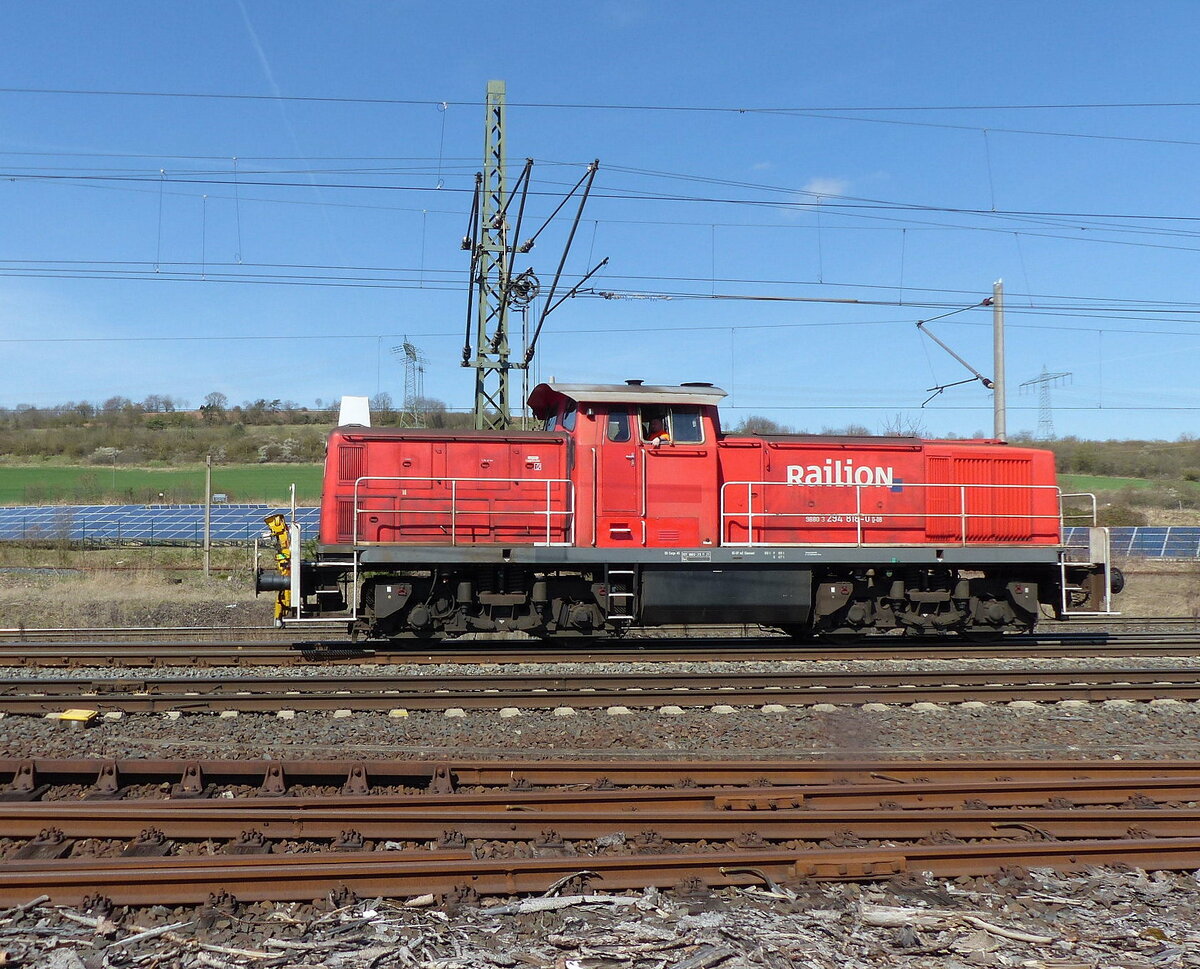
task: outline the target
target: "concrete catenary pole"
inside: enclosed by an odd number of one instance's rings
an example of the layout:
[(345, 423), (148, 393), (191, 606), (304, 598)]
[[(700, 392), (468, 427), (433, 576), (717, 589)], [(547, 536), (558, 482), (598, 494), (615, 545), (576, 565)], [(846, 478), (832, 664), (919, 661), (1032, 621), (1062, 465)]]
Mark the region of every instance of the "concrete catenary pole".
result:
[(1005, 359), (1004, 336), (1003, 280), (997, 280), (993, 287), (994, 375), (993, 382), (994, 404), (994, 438), (1006, 442)]
[(205, 493), (204, 529), (203, 542), (203, 570), (206, 577), (210, 577), (211, 555), (211, 516), (212, 494), (211, 480), (212, 462), (212, 457), (209, 453), (206, 458)]

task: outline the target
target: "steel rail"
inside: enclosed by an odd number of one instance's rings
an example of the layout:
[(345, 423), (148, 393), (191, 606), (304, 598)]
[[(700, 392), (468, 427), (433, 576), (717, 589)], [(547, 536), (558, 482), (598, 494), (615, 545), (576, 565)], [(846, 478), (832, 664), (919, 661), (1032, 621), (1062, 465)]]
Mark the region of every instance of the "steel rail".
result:
[(699, 639), (672, 640), (632, 639), (603, 644), (583, 639), (578, 646), (541, 646), (513, 640), (498, 640), (491, 646), (468, 644), (314, 642), (310, 643), (240, 642), (218, 643), (137, 643), (54, 641), (0, 644), (0, 666), (27, 667), (233, 667), (350, 664), (384, 665), (577, 663), (745, 661), (869, 660), (1189, 656), (1200, 655), (1200, 632), (1150, 633), (1073, 632), (1029, 637), (1012, 636), (995, 643), (975, 643), (953, 638), (936, 640), (879, 636), (852, 646), (828, 641), (785, 645), (783, 638)]
[(807, 675), (760, 673), (516, 676), (346, 677), (179, 678), (159, 677), (0, 679), (0, 712), (43, 713), (70, 708), (133, 712), (232, 710), (260, 712), (284, 710), (494, 709), (511, 706), (542, 710), (564, 706), (595, 709), (617, 705), (633, 707), (787, 704), (791, 705), (986, 701), (1004, 703), (1018, 698), (1042, 702), (1107, 700), (1200, 699), (1200, 670), (1157, 668), (1110, 671), (1087, 670), (888, 672)]
[(0, 780), (10, 783), (17, 776), (28, 776), (31, 781), (56, 785), (90, 785), (100, 778), (107, 786), (172, 783), (187, 773), (206, 783), (259, 786), (267, 776), (279, 779), (280, 785), (340, 786), (353, 775), (365, 786), (426, 788), (441, 778), (441, 793), (450, 794), (455, 787), (593, 787), (601, 780), (606, 785), (660, 788), (673, 784), (689, 787), (740, 786), (855, 785), (874, 784), (893, 791), (914, 783), (926, 792), (931, 784), (944, 782), (997, 783), (1032, 781), (1071, 783), (1098, 778), (1110, 783), (1118, 779), (1200, 778), (1200, 761), (1177, 759), (1147, 760), (942, 760), (938, 761), (758, 759), (754, 760), (668, 759), (633, 757), (528, 760), (510, 757), (498, 760), (338, 759), (267, 760), (241, 759), (141, 758), (118, 760), (99, 758), (7, 758), (0, 758)]
[(830, 848), (800, 851), (771, 849), (620, 856), (467, 859), (457, 852), (335, 852), (286, 855), (81, 859), (16, 861), (6, 864), (0, 884), (0, 904), (15, 905), (45, 893), (54, 904), (80, 904), (85, 896), (99, 894), (120, 905), (200, 903), (212, 892), (231, 889), (240, 901), (314, 899), (345, 888), (364, 896), (401, 897), (450, 892), (466, 886), (481, 894), (541, 893), (563, 878), (589, 871), (595, 889), (620, 890), (673, 885), (686, 878), (711, 886), (762, 884), (764, 875), (782, 881), (797, 878), (880, 878), (906, 871), (927, 871), (942, 877), (985, 874), (1016, 866), (1079, 870), (1098, 865), (1127, 864), (1150, 870), (1190, 870), (1200, 867), (1200, 837), (1053, 842), (1009, 842), (969, 845), (909, 845), (880, 848)]
[(1178, 808), (906, 808), (843, 810), (815, 806), (764, 811), (726, 811), (700, 801), (689, 807), (664, 807), (636, 799), (571, 810), (512, 811), (509, 804), (476, 805), (471, 807), (401, 806), (385, 803), (350, 806), (340, 803), (289, 804), (218, 801), (204, 802), (129, 801), (104, 804), (69, 802), (0, 804), (0, 837), (32, 838), (52, 827), (68, 839), (135, 839), (151, 828), (167, 839), (234, 841), (251, 829), (271, 841), (294, 840), (336, 841), (352, 832), (356, 839), (451, 843), (457, 838), (506, 842), (531, 840), (557, 846), (564, 839), (583, 841), (616, 834), (634, 844), (640, 835), (677, 842), (752, 838), (773, 841), (964, 839), (1125, 839), (1137, 830), (1137, 837), (1192, 837), (1200, 828), (1200, 807)]
[(484, 692), (532, 693), (537, 691), (619, 693), (641, 690), (778, 690), (792, 688), (845, 688), (1024, 685), (1084, 685), (1091, 681), (1136, 684), (1196, 683), (1200, 678), (1200, 670), (1168, 666), (1089, 670), (1075, 667), (989, 670), (963, 669), (923, 671), (809, 672), (759, 671), (755, 672), (583, 673), (534, 674), (518, 673), (431, 674), (420, 676), (363, 674), (284, 676), (150, 676), (0, 677), (0, 695), (36, 690), (45, 694), (90, 692), (103, 693), (298, 693), (351, 691), (367, 693)]
[(344, 761), (20, 760), (0, 759), (0, 801), (33, 801), (52, 788), (75, 787), (71, 795), (99, 805), (135, 788), (157, 787), (183, 799), (257, 790), (257, 804), (287, 795), (287, 803), (298, 810), (329, 799), (306, 797), (303, 789), (342, 790), (338, 803), (348, 806), (387, 803), (423, 810), (429, 806), (512, 805), (524, 810), (590, 808), (625, 799), (666, 807), (711, 802), (719, 810), (772, 810), (810, 804), (852, 809), (889, 805), (955, 807), (972, 801), (1001, 806), (1051, 806), (1054, 798), (1078, 804), (1111, 804), (1140, 794), (1157, 802), (1195, 800), (1200, 782), (1200, 763), (1192, 761), (944, 761), (940, 762), (800, 761), (502, 761), (498, 762)]

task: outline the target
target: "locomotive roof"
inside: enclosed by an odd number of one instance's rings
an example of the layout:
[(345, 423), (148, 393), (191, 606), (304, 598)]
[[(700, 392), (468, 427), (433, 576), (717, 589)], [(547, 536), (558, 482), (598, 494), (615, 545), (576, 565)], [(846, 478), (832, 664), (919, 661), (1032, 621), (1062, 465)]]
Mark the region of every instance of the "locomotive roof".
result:
[(559, 399), (565, 398), (580, 402), (608, 403), (687, 404), (713, 405), (728, 395), (725, 391), (710, 384), (701, 383), (677, 385), (645, 385), (640, 382), (611, 385), (607, 384), (571, 384), (551, 381), (537, 385), (531, 393), (528, 403), (536, 416), (543, 417), (554, 411)]

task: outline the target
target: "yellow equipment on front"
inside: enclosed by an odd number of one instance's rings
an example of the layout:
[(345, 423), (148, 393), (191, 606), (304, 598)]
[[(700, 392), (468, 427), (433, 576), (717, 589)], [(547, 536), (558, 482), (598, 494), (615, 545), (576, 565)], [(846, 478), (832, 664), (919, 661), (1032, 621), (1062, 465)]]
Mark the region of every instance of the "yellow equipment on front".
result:
[[(292, 556), (291, 542), (286, 520), (283, 514), (277, 513), (266, 518), (265, 521), (276, 542), (277, 547), (275, 555), (276, 568), (281, 575), (287, 577), (291, 576)], [(278, 591), (274, 608), (274, 617), (277, 621), (292, 607), (290, 587)]]

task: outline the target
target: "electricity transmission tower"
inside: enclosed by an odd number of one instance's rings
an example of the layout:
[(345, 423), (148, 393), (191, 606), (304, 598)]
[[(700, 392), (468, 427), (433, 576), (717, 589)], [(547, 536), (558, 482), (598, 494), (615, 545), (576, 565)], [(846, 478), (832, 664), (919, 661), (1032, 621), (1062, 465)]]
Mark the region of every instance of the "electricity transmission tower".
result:
[(1039, 417), (1037, 435), (1038, 440), (1054, 440), (1055, 434), (1051, 402), (1050, 388), (1073, 376), (1070, 372), (1049, 372), (1044, 365), (1039, 377), (1032, 378), (1020, 384), (1021, 393), (1036, 386), (1038, 390), (1039, 400)]
[(418, 348), (406, 338), (403, 344), (391, 348), (392, 354), (403, 354), (404, 364), (404, 395), (402, 411), (400, 415), (399, 426), (413, 428), (423, 426), (423, 414), (419, 411), (423, 405), (424, 393), (424, 377), (426, 360), (419, 352)]
[[(471, 251), (470, 288), (461, 366), (475, 368), (474, 426), (478, 430), (504, 430), (512, 425), (510, 406), (510, 370), (527, 370), (546, 317), (606, 263), (604, 259), (555, 301), (555, 295), (599, 162), (594, 162), (542, 226), (524, 242), (519, 242), (533, 163), (529, 158), (511, 190), (506, 185), (505, 117), (506, 82), (488, 81), (486, 108), (483, 170), (477, 174), (469, 233), (462, 240), (462, 249)], [(515, 274), (512, 266), (518, 255), (530, 252), (537, 238), (580, 187), (585, 186), (557, 271), (534, 330), (518, 359), (510, 359), (509, 308), (527, 309), (539, 294), (540, 282), (531, 268)], [(519, 196), (514, 225), (510, 232), (509, 209)]]

